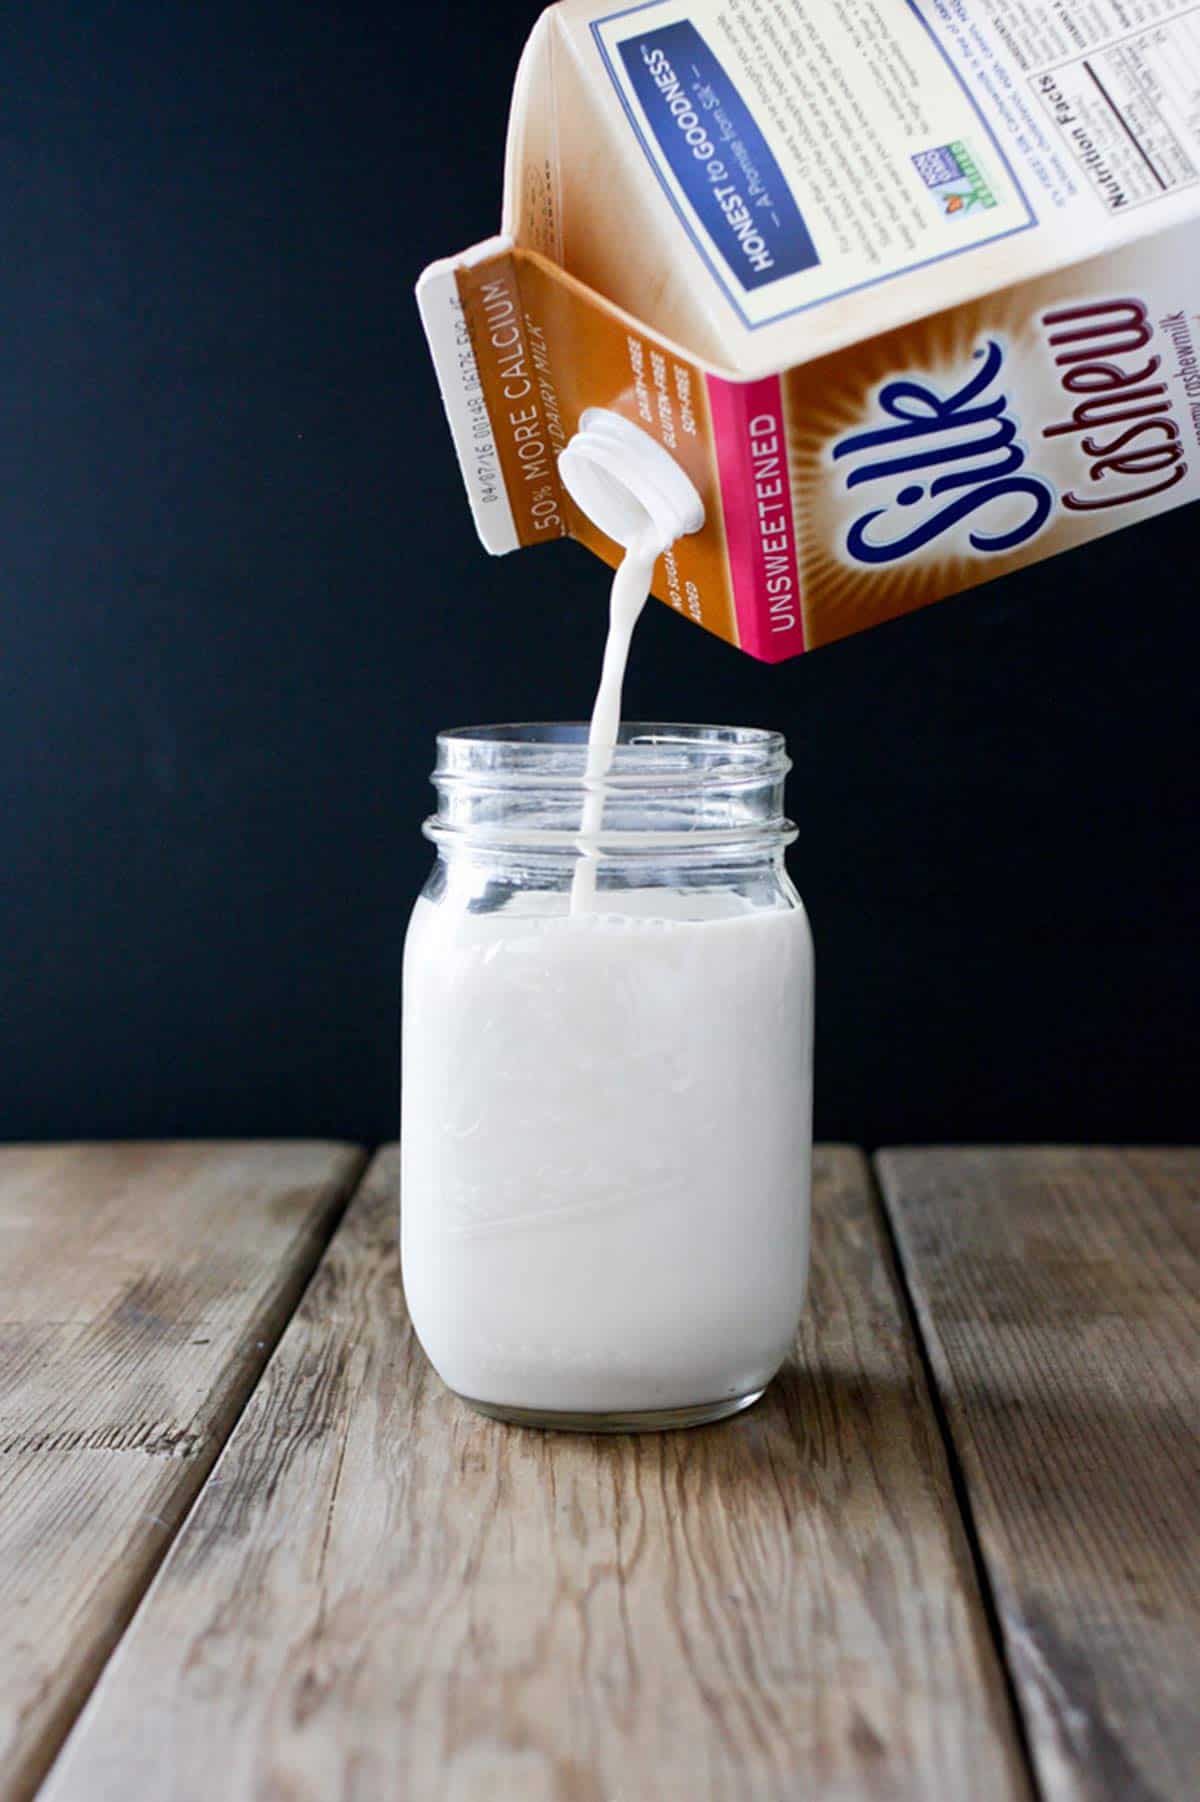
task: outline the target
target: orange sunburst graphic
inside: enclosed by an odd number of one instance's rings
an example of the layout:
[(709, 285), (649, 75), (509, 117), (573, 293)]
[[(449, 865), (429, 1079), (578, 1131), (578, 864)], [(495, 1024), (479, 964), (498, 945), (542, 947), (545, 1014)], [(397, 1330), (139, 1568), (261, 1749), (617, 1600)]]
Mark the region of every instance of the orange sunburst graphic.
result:
[(1030, 309), (1030, 289), (1005, 291), (914, 323), (789, 372), (784, 379), (786, 421), (801, 565), (806, 641), (811, 647), (827, 643), (993, 578), (1059, 548), (1060, 522), (1053, 517), (1034, 540), (1010, 551), (992, 554), (972, 550), (964, 533), (956, 531), (890, 564), (866, 565), (854, 561), (845, 550), (847, 530), (863, 502), (846, 491), (844, 471), (831, 461), (836, 439), (879, 420), (876, 398), (883, 383), (900, 375), (929, 380), (940, 392), (950, 393), (964, 381), (976, 352), (990, 339), (1000, 340), (1008, 352), (1029, 355), (1037, 341), (1036, 315)]

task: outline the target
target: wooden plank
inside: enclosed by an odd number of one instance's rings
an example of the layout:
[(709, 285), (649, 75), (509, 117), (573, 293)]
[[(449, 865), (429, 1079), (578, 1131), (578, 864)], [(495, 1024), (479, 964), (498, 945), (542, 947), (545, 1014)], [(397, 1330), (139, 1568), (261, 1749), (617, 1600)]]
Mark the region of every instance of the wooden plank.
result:
[(329, 1145), (191, 1145), (0, 1148), (0, 1717), (0, 1799), (17, 1802), (33, 1793), (224, 1441), (317, 1260), (363, 1159), (351, 1148)]
[(957, 1449), (1039, 1778), (1050, 1802), (1179, 1802), (1200, 1789), (1200, 1152), (1052, 1149), (887, 1151), (879, 1165), (909, 1284)]
[(1028, 1794), (1001, 1670), (982, 1614), (942, 1447), (863, 1159), (850, 1149), (819, 1152), (812, 1303), (795, 1359), (756, 1410), (720, 1426), (640, 1439), (544, 1434), (497, 1425), (456, 1402), (430, 1372), (406, 1322), (398, 1271), (395, 1153), (375, 1163), (201, 1497), (49, 1780), (44, 1802), (283, 1802), (640, 1802), (651, 1797), (737, 1802), (1008, 1799)]

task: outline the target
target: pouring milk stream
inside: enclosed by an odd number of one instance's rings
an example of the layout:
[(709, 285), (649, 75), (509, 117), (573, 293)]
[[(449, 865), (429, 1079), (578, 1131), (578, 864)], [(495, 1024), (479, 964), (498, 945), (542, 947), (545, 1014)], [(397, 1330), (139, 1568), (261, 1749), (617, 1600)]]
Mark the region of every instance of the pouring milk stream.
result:
[(679, 537), (700, 529), (704, 522), (703, 502), (687, 476), (654, 440), (617, 414), (601, 409), (588, 409), (581, 418), (580, 428), (559, 458), (559, 475), (583, 514), (625, 550), (611, 587), (609, 622), (601, 675), (589, 727), (579, 847), (581, 854), (571, 888), (571, 912), (585, 911), (594, 901), (597, 875), (597, 839), (603, 822), (604, 788), (619, 730), (624, 677), (633, 631), (650, 591), (656, 561)]

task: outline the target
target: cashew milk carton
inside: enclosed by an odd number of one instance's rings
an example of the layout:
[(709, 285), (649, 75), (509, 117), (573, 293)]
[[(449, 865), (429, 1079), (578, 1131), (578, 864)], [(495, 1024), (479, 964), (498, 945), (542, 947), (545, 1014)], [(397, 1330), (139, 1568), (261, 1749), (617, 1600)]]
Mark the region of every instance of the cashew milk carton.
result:
[(417, 293), (479, 534), (493, 553), (573, 534), (613, 564), (621, 554), (576, 509), (557, 475), (557, 457), (589, 406), (617, 410), (676, 457), (702, 494), (706, 524), (659, 560), (654, 591), (679, 612), (757, 657), (776, 662), (1197, 497), (1200, 478), (1200, 6), (1189, 0), (657, 0), (631, 6), (564, 0), (538, 19), (517, 74), (507, 150), (502, 235), (426, 270)]

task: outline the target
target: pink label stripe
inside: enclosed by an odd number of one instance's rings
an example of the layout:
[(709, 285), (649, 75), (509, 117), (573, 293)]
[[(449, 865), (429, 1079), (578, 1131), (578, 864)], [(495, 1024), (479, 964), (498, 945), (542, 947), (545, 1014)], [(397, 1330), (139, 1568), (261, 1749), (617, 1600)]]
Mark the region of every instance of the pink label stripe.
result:
[(805, 650), (793, 513), (780, 380), (776, 375), (741, 384), (711, 376), (706, 377), (739, 637), (742, 648), (763, 661), (778, 662)]

